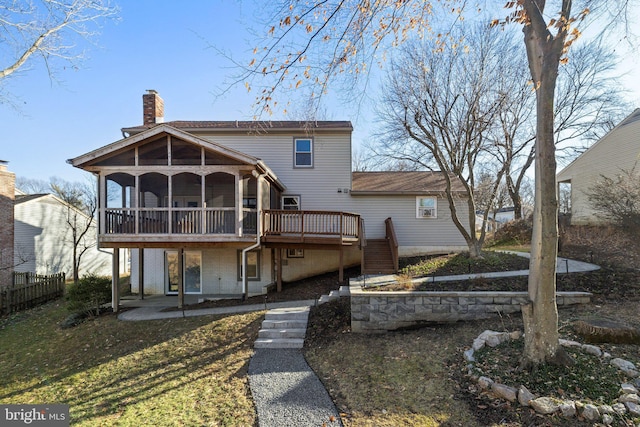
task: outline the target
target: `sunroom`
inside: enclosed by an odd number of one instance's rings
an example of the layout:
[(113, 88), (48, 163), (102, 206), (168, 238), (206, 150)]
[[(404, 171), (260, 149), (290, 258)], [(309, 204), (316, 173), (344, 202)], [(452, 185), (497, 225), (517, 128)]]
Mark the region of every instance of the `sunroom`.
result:
[(154, 247), (183, 246), (189, 243), (254, 241), (256, 237), (258, 220), (257, 199), (261, 195), (263, 208), (277, 208), (279, 197), (284, 188), (272, 171), (258, 159), (209, 142), (167, 126), (160, 126), (71, 160), (73, 165), (92, 172), (98, 176), (98, 196), (99, 242), (102, 247)]

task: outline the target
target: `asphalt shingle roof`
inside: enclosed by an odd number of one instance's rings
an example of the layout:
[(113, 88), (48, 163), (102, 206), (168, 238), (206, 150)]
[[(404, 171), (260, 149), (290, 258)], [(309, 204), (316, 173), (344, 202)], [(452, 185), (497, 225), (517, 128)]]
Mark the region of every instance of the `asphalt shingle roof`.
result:
[[(394, 171), (390, 172), (353, 172), (352, 177), (352, 193), (369, 193), (373, 194), (408, 193), (413, 194), (443, 192), (446, 188), (446, 183), (445, 178), (442, 172), (426, 171), (419, 171), (399, 172)], [(459, 179), (452, 177), (452, 188), (454, 192), (463, 192), (464, 188)]]
[(41, 194), (34, 194), (16, 195), (15, 198), (15, 204), (23, 203), (28, 201), (47, 196), (49, 194), (43, 193)]
[[(285, 129), (316, 130), (322, 129), (326, 130), (335, 129), (352, 129), (352, 125), (350, 121), (185, 121), (179, 120), (164, 122), (164, 124), (180, 129), (186, 130), (190, 129), (207, 130), (205, 129), (218, 130), (264, 130), (262, 131)], [(160, 124), (147, 124), (122, 129), (123, 132), (139, 131), (152, 128)]]

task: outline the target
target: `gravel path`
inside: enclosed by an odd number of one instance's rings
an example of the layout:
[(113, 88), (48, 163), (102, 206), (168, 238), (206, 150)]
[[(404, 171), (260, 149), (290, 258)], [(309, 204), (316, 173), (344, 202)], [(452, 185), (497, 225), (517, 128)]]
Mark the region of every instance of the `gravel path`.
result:
[[(299, 349), (256, 349), (254, 354), (249, 363), (249, 382), (253, 398), (257, 411), (259, 427), (304, 426), (313, 426), (322, 427), (324, 422), (327, 427), (342, 426), (337, 410), (323, 385), (307, 363)], [(333, 416), (335, 421), (330, 421)]]

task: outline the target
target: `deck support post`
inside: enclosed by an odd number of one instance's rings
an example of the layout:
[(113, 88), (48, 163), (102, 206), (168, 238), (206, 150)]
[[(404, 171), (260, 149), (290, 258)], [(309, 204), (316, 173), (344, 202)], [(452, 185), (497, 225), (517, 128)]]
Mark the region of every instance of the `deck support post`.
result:
[(120, 300), (119, 292), (119, 288), (120, 256), (120, 252), (118, 247), (113, 248), (112, 263), (112, 309), (114, 313), (118, 312)]
[(344, 252), (343, 245), (339, 245), (339, 281), (341, 284), (344, 280)]
[(277, 267), (277, 292), (281, 292), (282, 290), (282, 264), (283, 266), (282, 259), (282, 248), (278, 248), (276, 249)]
[(139, 299), (144, 300), (144, 249), (139, 247), (138, 252), (138, 283)]
[(183, 281), (184, 275), (184, 248), (180, 248), (178, 255), (178, 270), (179, 274), (178, 281), (178, 309), (184, 309), (184, 279)]

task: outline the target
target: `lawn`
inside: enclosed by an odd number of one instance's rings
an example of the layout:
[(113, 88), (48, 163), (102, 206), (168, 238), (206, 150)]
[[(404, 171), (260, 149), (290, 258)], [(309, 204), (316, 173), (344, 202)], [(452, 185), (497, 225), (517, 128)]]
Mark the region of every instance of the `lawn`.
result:
[[(305, 354), (309, 363), (324, 383), (342, 414), (345, 426), (511, 426), (589, 426), (593, 424), (583, 419), (540, 416), (528, 408), (497, 399), (486, 393), (480, 393), (476, 384), (469, 380), (463, 352), (471, 347), (473, 341), (483, 330), (508, 331), (523, 330), (520, 313), (479, 321), (437, 325), (376, 335), (354, 334), (350, 332), (350, 307), (346, 299), (312, 309), (305, 345)], [(594, 292), (591, 305), (560, 309), (559, 329), (562, 338), (585, 341), (575, 333), (573, 324), (578, 320), (592, 318), (612, 319), (639, 329), (638, 310), (640, 299), (640, 275), (634, 255), (639, 253), (637, 242), (619, 239), (616, 246), (609, 244), (613, 240), (609, 235), (605, 240), (594, 234), (590, 239), (566, 239), (562, 255), (585, 261), (593, 260), (603, 266), (601, 270), (589, 273), (562, 275), (558, 277), (558, 287)], [(479, 358), (478, 366), (490, 377), (512, 386), (527, 384), (534, 393), (542, 393), (567, 399), (580, 398), (584, 401), (605, 402), (618, 393), (620, 381), (633, 381), (602, 365), (592, 357), (575, 354), (575, 366), (559, 373), (542, 371), (532, 374), (516, 370), (522, 350), (517, 343), (498, 347)], [(604, 351), (640, 366), (640, 345), (599, 344)], [(639, 425), (640, 419), (635, 420), (616, 418), (616, 425)], [(442, 268), (445, 263), (420, 266), (437, 269)], [(454, 262), (458, 267), (467, 268), (463, 263)]]
[(0, 320), (0, 404), (69, 403), (73, 425), (97, 426), (120, 425), (152, 426), (167, 425), (202, 425), (251, 426), (256, 424), (255, 410), (251, 399), (246, 372), (263, 313), (254, 313), (224, 317), (203, 317), (141, 322), (120, 322), (112, 314), (88, 321), (74, 328), (62, 330), (57, 325), (67, 314), (59, 301)]
[[(89, 426), (100, 425), (221, 425), (254, 426), (257, 421), (247, 380), (247, 366), (263, 313), (139, 322), (119, 322), (110, 314), (63, 331), (57, 325), (67, 314), (58, 301), (0, 321), (0, 403), (66, 403), (70, 405), (73, 424)], [(377, 335), (351, 334), (348, 298), (312, 309), (305, 345), (305, 356), (327, 388), (342, 415), (345, 426), (465, 426), (504, 425), (508, 426), (591, 425), (581, 421), (537, 416), (526, 408), (473, 392), (477, 387), (468, 380), (462, 353), (484, 329), (507, 331), (523, 329), (519, 313), (482, 321), (429, 326)], [(563, 337), (576, 339), (572, 325), (577, 319), (594, 316), (615, 319), (639, 328), (640, 274), (628, 253), (639, 253), (631, 243), (624, 242), (619, 250), (610, 245), (565, 245), (566, 256), (589, 261), (595, 254), (596, 262), (608, 267), (596, 272), (559, 277), (559, 284), (594, 292), (593, 305), (560, 310), (560, 332)], [(493, 366), (498, 370), (488, 375), (508, 382), (510, 375), (506, 365), (515, 365), (507, 358), (510, 347), (505, 345), (497, 354), (478, 362), (489, 370)], [(640, 345), (603, 345), (604, 350), (640, 365)], [(564, 386), (549, 386), (572, 397), (583, 387), (568, 376)], [(602, 394), (595, 386), (603, 377), (596, 365), (594, 392)], [(290, 294), (293, 299), (307, 294), (300, 287)], [(326, 285), (336, 286), (336, 278), (328, 275)], [(630, 261), (628, 266), (615, 265), (618, 259)], [(311, 289), (319, 286), (318, 279), (307, 284)]]

